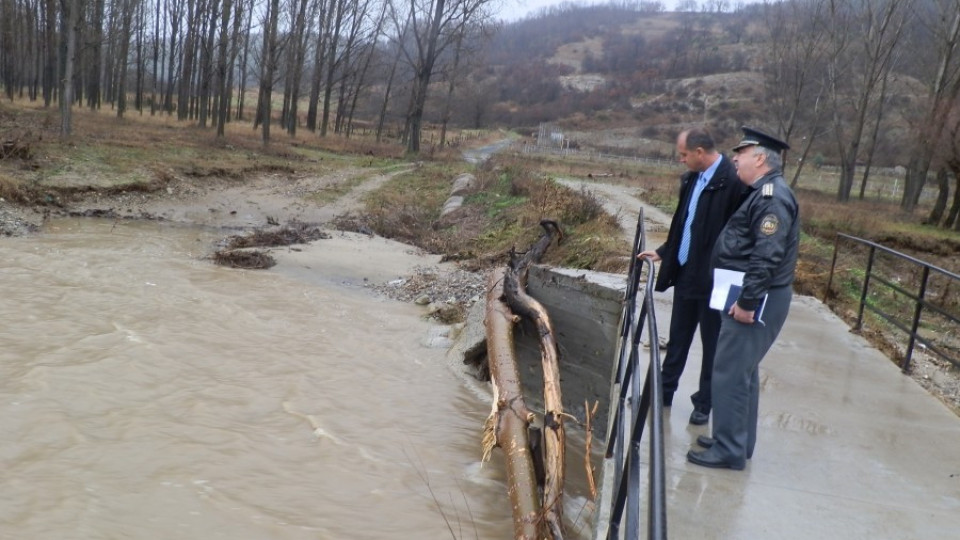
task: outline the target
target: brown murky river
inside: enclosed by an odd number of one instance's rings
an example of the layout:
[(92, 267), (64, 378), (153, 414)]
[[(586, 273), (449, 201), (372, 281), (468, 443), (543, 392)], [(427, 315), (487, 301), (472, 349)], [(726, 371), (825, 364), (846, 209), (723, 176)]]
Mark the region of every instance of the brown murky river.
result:
[(150, 223), (120, 223), (92, 220), (62, 220), (51, 223), (39, 237), (0, 239), (2, 329), (0, 333), (0, 538), (47, 539), (391, 539), (510, 538), (513, 534), (502, 469), (498, 460), (480, 467), (480, 430), (490, 402), (467, 385), (444, 360), (444, 351), (422, 345), (432, 324), (421, 318), (422, 308), (377, 297), (368, 289), (319, 284), (285, 272), (230, 270), (203, 259), (222, 232)]

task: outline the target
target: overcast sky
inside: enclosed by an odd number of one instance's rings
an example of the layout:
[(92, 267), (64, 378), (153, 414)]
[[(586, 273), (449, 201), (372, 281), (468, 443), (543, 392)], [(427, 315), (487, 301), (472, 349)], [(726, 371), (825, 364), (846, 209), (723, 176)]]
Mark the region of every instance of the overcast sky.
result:
[[(567, 2), (569, 0), (500, 0), (501, 6), (498, 18), (510, 22), (518, 20), (524, 17), (529, 13), (537, 11), (546, 6), (557, 5)], [(577, 0), (573, 3), (580, 5), (585, 5), (595, 3), (583, 0)]]
[[(538, 11), (544, 7), (563, 4), (564, 3), (571, 3), (582, 6), (596, 4), (602, 4), (609, 3), (609, 0), (500, 0), (500, 6), (497, 18), (510, 22), (516, 21), (524, 17), (530, 13)], [(675, 9), (677, 2), (676, 0), (661, 0), (668, 10)], [(751, 4), (758, 0), (744, 0), (744, 3)], [(698, 5), (702, 5), (704, 1), (698, 0)], [(736, 2), (728, 2), (732, 5)]]

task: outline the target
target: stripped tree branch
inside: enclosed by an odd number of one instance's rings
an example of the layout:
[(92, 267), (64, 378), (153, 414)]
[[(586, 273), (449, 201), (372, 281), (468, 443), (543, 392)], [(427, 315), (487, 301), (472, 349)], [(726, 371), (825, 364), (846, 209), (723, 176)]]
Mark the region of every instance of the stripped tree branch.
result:
[(542, 503), (544, 521), (554, 540), (562, 540), (562, 508), (565, 462), (565, 435), (563, 423), (564, 417), (559, 368), (559, 354), (554, 332), (546, 309), (536, 300), (525, 293), (529, 265), (540, 260), (555, 236), (562, 238), (562, 234), (556, 222), (545, 220), (540, 222), (545, 232), (523, 257), (512, 257), (504, 279), (504, 298), (512, 311), (532, 321), (538, 330), (543, 371), (544, 397), (543, 439), (545, 480)]
[(494, 394), (494, 407), (486, 423), (484, 433), (485, 456), (493, 446), (499, 446), (505, 453), (509, 495), (513, 513), (515, 539), (534, 540), (538, 538), (540, 508), (535, 474), (529, 448), (527, 433), (533, 414), (525, 405), (514, 350), (513, 329), (516, 318), (502, 301), (505, 269), (492, 272), (488, 280), (486, 314), (485, 322), (487, 338), (488, 362)]

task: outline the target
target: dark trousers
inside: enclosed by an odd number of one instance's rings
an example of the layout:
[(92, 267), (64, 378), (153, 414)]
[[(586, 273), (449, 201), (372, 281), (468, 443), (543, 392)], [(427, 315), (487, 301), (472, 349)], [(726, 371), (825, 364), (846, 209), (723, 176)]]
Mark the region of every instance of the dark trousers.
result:
[(708, 298), (695, 299), (685, 298), (675, 289), (666, 355), (662, 365), (662, 377), (663, 393), (670, 401), (678, 387), (679, 381), (687, 361), (688, 353), (698, 326), (700, 330), (702, 349), (702, 361), (698, 391), (690, 397), (696, 410), (706, 414), (711, 411), (711, 382), (716, 345), (720, 330), (721, 321), (719, 311), (710, 309)]
[(717, 443), (709, 450), (722, 459), (732, 462), (741, 462), (752, 455), (756, 442), (759, 395), (759, 364), (774, 342), (786, 320), (792, 296), (791, 286), (770, 289), (763, 317), (765, 324), (755, 323), (751, 325), (741, 324), (725, 313), (722, 317), (722, 326), (713, 377), (714, 414), (713, 423), (713, 436)]

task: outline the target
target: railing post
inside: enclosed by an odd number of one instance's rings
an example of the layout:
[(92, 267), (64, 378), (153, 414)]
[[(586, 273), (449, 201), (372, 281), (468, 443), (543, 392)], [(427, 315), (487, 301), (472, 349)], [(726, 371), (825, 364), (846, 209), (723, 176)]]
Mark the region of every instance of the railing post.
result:
[(829, 294), (831, 289), (834, 272), (838, 255), (840, 236), (838, 233), (835, 237), (834, 251), (828, 280), (822, 301), (826, 304), (828, 300)]
[(907, 349), (901, 369), (904, 373), (908, 373), (910, 368), (910, 364), (915, 343), (923, 306), (926, 288), (929, 276), (929, 266), (924, 266), (923, 269), (921, 282), (912, 323), (910, 336)]
[(860, 298), (860, 300), (855, 328), (858, 331), (862, 330), (862, 321), (864, 308), (875, 255), (875, 248), (872, 244), (870, 247), (867, 266)]

